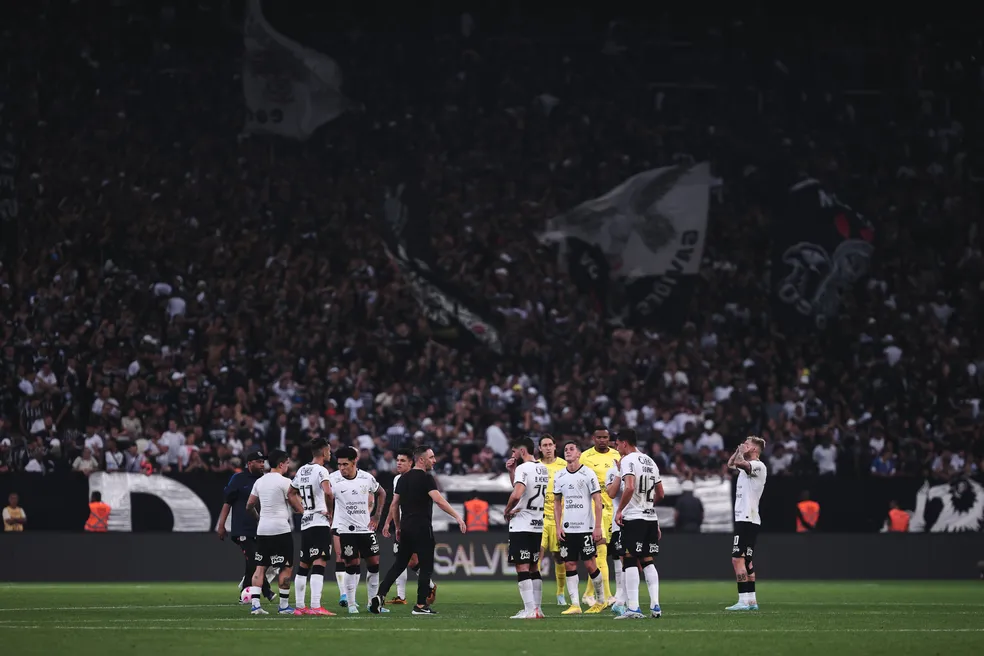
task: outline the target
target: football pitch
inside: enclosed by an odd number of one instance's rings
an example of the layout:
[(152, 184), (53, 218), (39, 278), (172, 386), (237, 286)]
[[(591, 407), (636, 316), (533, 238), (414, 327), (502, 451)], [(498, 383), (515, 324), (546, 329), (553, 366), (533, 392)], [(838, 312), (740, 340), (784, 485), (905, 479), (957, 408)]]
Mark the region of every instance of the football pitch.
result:
[[(0, 651), (6, 654), (69, 654), (76, 656), (133, 653), (198, 655), (202, 654), (378, 654), (401, 656), (444, 654), (610, 655), (619, 653), (758, 654), (984, 654), (984, 582), (762, 582), (758, 587), (759, 612), (731, 613), (722, 610), (736, 600), (735, 584), (716, 582), (667, 582), (661, 586), (662, 619), (613, 621), (611, 614), (562, 617), (554, 599), (554, 581), (544, 580), (544, 620), (508, 620), (522, 606), (514, 582), (441, 582), (434, 617), (410, 616), (410, 606), (391, 606), (388, 615), (350, 615), (338, 607), (335, 585), (324, 587), (338, 617), (250, 616), (247, 606), (238, 606), (236, 584), (0, 584)], [(360, 604), (364, 605), (364, 580), (360, 587)]]

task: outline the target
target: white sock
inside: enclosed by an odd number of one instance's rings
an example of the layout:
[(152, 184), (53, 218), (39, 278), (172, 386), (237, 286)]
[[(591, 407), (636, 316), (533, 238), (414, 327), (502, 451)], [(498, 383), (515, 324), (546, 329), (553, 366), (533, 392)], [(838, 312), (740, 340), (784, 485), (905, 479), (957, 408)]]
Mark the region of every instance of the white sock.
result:
[(748, 599), (749, 593), (739, 593), (738, 598), (739, 603), (748, 603)]
[(311, 608), (318, 608), (322, 607), (322, 603), (321, 599), (323, 590), (324, 580), (324, 576), (320, 574), (310, 575), (311, 593)]
[(357, 589), (359, 582), (361, 573), (351, 574), (346, 574), (346, 592), (349, 605), (357, 604)]
[(378, 571), (376, 572), (369, 572), (367, 575), (367, 582), (368, 598), (371, 599), (378, 594), (380, 576)]
[(567, 573), (566, 584), (568, 593), (571, 598), (572, 605), (580, 606), (580, 598), (578, 589), (579, 587), (579, 577), (577, 573)]
[[(294, 580), (294, 585), (295, 607), (300, 609), (305, 607), (305, 599), (308, 577), (297, 575)], [(312, 587), (312, 608), (317, 607), (314, 603), (313, 592), (313, 585)]]
[(529, 579), (517, 582), (518, 584), (520, 595), (524, 605), (524, 610), (528, 612), (533, 610), (535, 608), (533, 598), (532, 581)]
[(756, 593), (757, 592), (754, 591), (747, 593), (747, 603), (750, 605), (757, 605)]
[(336, 569), (335, 576), (337, 585), (339, 592), (340, 597), (347, 595), (347, 591), (346, 574), (344, 571), (344, 567), (339, 571), (336, 564)]
[(397, 596), (401, 599), (406, 599), (406, 587), (408, 575), (408, 571), (406, 569), (397, 577), (396, 584), (397, 592)]
[(285, 589), (280, 587), (279, 591), (279, 608), (282, 609), (287, 608), (289, 605), (290, 590), (289, 587)]
[(249, 586), (251, 601), (252, 608), (257, 608), (261, 607), (260, 598), (261, 593), (262, 589), (260, 586), (253, 586)]
[(640, 610), (639, 594), (640, 580), (640, 574), (637, 567), (632, 566), (624, 570), (624, 577), (626, 592), (626, 601), (627, 609), (632, 610)]
[(604, 603), (603, 578), (599, 570), (596, 570), (596, 575), (590, 579), (594, 589), (596, 602), (599, 600)]
[(654, 564), (651, 563), (646, 565), (643, 572), (645, 576), (650, 598), (650, 607), (659, 606), (659, 576)]
[(535, 579), (531, 579), (533, 590), (533, 599), (535, 608), (540, 608), (542, 604), (542, 578)]
[(620, 560), (616, 559), (613, 564), (614, 564), (616, 587), (615, 597), (616, 599), (616, 605), (624, 605), (626, 601), (625, 597), (624, 582), (624, 572), (622, 563)]
[(436, 583), (434, 580), (433, 576), (431, 576), (431, 578), (429, 582), (429, 585), (430, 589), (434, 589), (436, 587)]

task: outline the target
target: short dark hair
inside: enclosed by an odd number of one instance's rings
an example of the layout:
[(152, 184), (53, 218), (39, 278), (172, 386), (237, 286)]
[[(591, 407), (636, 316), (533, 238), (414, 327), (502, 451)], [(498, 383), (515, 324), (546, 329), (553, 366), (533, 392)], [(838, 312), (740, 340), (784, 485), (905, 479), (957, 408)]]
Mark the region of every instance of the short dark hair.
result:
[(533, 454), (534, 450), (533, 439), (527, 436), (523, 436), (525, 437), (520, 437), (514, 440), (512, 444), (512, 448), (516, 449), (521, 448), (525, 448), (528, 453)]
[(416, 447), (413, 453), (413, 460), (415, 461), (425, 456), (427, 452), (433, 449), (427, 445)]
[(101, 492), (97, 491), (96, 491), (92, 493), (91, 498), (91, 502), (101, 502)]
[(285, 451), (278, 449), (274, 449), (268, 453), (267, 459), (270, 465), (271, 469), (275, 469), (281, 465), (284, 462), (288, 460), (288, 455)]
[(596, 426), (593, 430), (593, 433), (604, 432), (609, 434), (610, 437), (611, 433), (609, 429), (604, 425), (598, 425), (600, 426)]
[(635, 430), (631, 428), (627, 428), (617, 432), (616, 441), (622, 441), (632, 446), (637, 446), (637, 435)]
[(322, 454), (323, 450), (328, 446), (328, 440), (322, 437), (319, 437), (312, 440), (310, 444), (310, 448), (313, 457), (317, 457)]
[(344, 446), (337, 450), (335, 454), (336, 460), (345, 459), (355, 462), (358, 460), (358, 453), (355, 448), (348, 446)]
[(573, 440), (568, 440), (563, 443), (562, 448), (562, 449), (566, 450), (566, 446), (569, 445), (573, 445), (580, 450), (580, 446), (577, 441)]
[(406, 458), (411, 461), (413, 461), (413, 451), (409, 449), (404, 448), (400, 449), (396, 452), (396, 457), (402, 456)]

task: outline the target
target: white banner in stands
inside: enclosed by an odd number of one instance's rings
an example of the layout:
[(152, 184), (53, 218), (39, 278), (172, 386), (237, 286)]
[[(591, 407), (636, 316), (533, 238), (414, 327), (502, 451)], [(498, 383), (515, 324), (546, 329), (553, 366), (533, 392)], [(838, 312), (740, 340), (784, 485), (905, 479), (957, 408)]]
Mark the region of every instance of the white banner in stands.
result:
[(156, 497), (165, 503), (173, 514), (173, 532), (207, 532), (212, 530), (211, 514), (205, 502), (192, 490), (183, 484), (169, 477), (157, 475), (153, 476), (133, 473), (114, 473), (96, 472), (89, 477), (89, 494), (100, 492), (103, 502), (110, 506), (111, 510), (108, 525), (108, 531), (132, 532), (132, 515), (131, 494), (148, 494)]

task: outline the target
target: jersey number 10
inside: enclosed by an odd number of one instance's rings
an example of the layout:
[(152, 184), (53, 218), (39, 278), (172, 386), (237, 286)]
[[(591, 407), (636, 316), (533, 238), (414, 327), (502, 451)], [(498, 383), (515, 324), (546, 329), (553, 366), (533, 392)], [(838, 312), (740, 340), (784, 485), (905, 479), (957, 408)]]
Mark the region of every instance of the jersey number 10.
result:
[(533, 487), (533, 496), (529, 499), (526, 510), (541, 511), (544, 509), (545, 499), (545, 494), (546, 486), (541, 484)]

